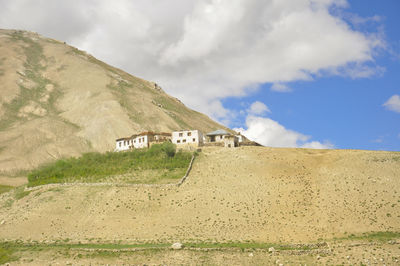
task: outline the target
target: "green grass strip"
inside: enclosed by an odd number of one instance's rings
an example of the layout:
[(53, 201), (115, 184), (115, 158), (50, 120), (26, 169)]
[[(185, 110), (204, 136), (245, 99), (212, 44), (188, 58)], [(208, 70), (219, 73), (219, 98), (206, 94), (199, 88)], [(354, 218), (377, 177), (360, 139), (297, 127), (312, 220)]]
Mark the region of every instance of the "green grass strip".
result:
[[(34, 186), (52, 183), (85, 182), (85, 178), (89, 182), (94, 182), (105, 177), (132, 173), (136, 171), (149, 170), (168, 170), (171, 174), (177, 169), (186, 170), (190, 162), (192, 154), (189, 152), (176, 152), (176, 146), (168, 141), (162, 144), (155, 144), (149, 149), (134, 150), (125, 152), (87, 153), (78, 158), (68, 158), (59, 160), (55, 162), (43, 165), (28, 174), (29, 186)], [(181, 175), (177, 176), (165, 175), (165, 177), (172, 178), (181, 178)], [(176, 171), (176, 175), (182, 173), (182, 171)]]

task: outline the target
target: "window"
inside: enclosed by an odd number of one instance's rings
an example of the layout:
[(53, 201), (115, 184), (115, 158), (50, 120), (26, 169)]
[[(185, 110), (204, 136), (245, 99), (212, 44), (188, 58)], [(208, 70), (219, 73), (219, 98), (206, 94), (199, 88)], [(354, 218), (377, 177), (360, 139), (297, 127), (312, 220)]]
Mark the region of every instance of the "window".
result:
[(119, 142), (119, 147), (123, 146), (122, 145), (122, 142)]
[(182, 141), (178, 140), (177, 139), (177, 143), (180, 143)]
[(191, 139), (194, 141), (192, 142), (196, 142), (196, 139), (195, 138)]
[(183, 135), (183, 133), (179, 133), (179, 137), (182, 137)]
[(188, 131), (187, 136), (191, 136), (191, 132), (189, 132)]
[(186, 143), (186, 139), (182, 139), (184, 140), (181, 142)]

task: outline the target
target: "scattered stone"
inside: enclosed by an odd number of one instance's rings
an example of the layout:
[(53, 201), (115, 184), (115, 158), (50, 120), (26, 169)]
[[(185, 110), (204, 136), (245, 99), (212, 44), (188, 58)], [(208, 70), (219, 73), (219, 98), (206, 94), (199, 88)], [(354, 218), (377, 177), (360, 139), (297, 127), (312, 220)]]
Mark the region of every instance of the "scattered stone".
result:
[(54, 89), (54, 85), (52, 84), (46, 84), (45, 88), (48, 92), (52, 92)]
[(16, 72), (18, 73), (17, 74), (21, 75), (22, 76), (26, 76), (25, 72), (20, 70)]
[(177, 250), (184, 248), (183, 247), (183, 245), (181, 243), (177, 242), (173, 244), (172, 244), (171, 248)]
[(321, 256), (319, 255), (318, 254), (316, 258), (317, 260), (321, 259)]
[(30, 114), (36, 115), (37, 116), (41, 116), (41, 117), (47, 114), (47, 110), (41, 107), (41, 106), (34, 102), (30, 102), (29, 104), (21, 108), (18, 114), (18, 117), (26, 117)]
[(350, 256), (345, 257), (349, 260), (350, 258)]
[(279, 264), (280, 262), (279, 258), (278, 260), (276, 260), (275, 264)]
[(275, 252), (275, 248), (274, 247), (270, 247), (268, 250), (268, 252), (272, 253)]
[(253, 253), (249, 253), (249, 257), (253, 257), (254, 256)]
[(0, 223), (0, 225), (3, 225), (5, 222), (5, 220), (2, 220)]
[(44, 95), (43, 97), (38, 100), (43, 103), (48, 101), (50, 97), (50, 95)]

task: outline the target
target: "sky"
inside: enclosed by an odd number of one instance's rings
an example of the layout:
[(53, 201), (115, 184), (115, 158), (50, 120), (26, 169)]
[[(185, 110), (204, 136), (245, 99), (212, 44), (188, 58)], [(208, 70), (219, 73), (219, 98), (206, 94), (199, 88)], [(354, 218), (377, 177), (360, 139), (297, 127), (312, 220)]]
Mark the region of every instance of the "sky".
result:
[(400, 151), (400, 15), (400, 0), (205, 0), (96, 0), (34, 0), (0, 0), (0, 28), (29, 30), (62, 41), (86, 51), (99, 59), (139, 77), (156, 82), (169, 94), (178, 98), (189, 107), (204, 113), (227, 126), (266, 146), (382, 150)]

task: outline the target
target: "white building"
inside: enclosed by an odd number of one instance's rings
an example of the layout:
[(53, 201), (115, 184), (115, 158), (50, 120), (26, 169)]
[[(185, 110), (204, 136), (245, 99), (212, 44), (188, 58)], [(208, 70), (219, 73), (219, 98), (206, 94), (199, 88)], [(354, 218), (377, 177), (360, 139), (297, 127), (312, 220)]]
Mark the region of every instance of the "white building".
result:
[(115, 151), (123, 151), (131, 149), (131, 145), (130, 142), (131, 138), (120, 138), (116, 140), (116, 146)]
[(186, 131), (180, 131), (172, 132), (172, 143), (179, 145), (199, 146), (202, 146), (204, 142), (203, 141), (203, 133), (198, 130), (188, 130)]
[(131, 149), (135, 149), (148, 148), (153, 144), (160, 143), (167, 141), (171, 141), (171, 134), (169, 133), (163, 133), (145, 132), (141, 132), (143, 133), (132, 135), (131, 137), (125, 138), (121, 138), (116, 140), (116, 146), (115, 151), (123, 151)]

